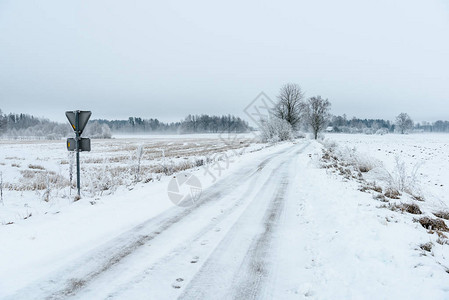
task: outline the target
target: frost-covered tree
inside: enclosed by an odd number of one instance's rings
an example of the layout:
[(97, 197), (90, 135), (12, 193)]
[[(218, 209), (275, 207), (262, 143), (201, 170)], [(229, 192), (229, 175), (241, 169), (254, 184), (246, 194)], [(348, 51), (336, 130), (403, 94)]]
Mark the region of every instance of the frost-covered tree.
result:
[(304, 94), (301, 88), (298, 84), (288, 83), (281, 87), (278, 97), (278, 101), (273, 109), (273, 114), (276, 118), (281, 119), (287, 121), (291, 125), (293, 129), (298, 129), (301, 122), (301, 118), (305, 108), (304, 101)]
[(0, 110), (0, 134), (2, 134), (6, 132), (7, 128), (7, 117), (3, 115), (3, 113), (1, 109)]
[(396, 118), (396, 124), (398, 127), (402, 135), (403, 134), (413, 128), (413, 122), (409, 115), (406, 113), (400, 113)]
[(331, 103), (326, 99), (322, 99), (320, 95), (315, 97), (312, 97), (308, 99), (306, 107), (306, 122), (312, 131), (313, 135), (314, 135), (314, 139), (317, 139), (318, 133), (324, 130), (328, 123), (330, 118), (330, 111)]
[(85, 135), (90, 137), (93, 138), (101, 138), (105, 139), (107, 138), (111, 138), (111, 131), (108, 125), (103, 123), (103, 124), (95, 120), (93, 121), (88, 123), (85, 131)]
[(433, 124), (433, 131), (438, 132), (449, 132), (449, 122), (447, 121), (446, 121), (439, 120), (434, 123)]
[(102, 124), (101, 127), (102, 134), (102, 138), (106, 138), (108, 139), (112, 137), (112, 135), (111, 130), (107, 124)]
[(287, 140), (292, 139), (293, 133), (292, 127), (287, 121), (273, 116), (268, 119), (262, 119), (260, 123), (261, 124), (260, 129), (260, 135), (263, 142), (275, 142)]

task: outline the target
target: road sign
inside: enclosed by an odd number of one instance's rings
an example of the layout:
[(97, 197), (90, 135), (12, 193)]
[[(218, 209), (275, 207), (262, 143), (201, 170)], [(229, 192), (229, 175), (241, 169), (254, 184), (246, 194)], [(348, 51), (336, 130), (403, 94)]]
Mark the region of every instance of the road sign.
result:
[[(80, 134), (82, 133), (91, 115), (91, 111), (67, 111), (65, 114), (69, 121), (74, 131), (79, 133)], [(76, 120), (76, 113), (78, 112), (79, 118), (79, 122), (78, 127), (77, 129)]]
[[(80, 141), (79, 147), (79, 151), (91, 151), (91, 140), (88, 138), (81, 138)], [(76, 139), (74, 138), (68, 138), (67, 141), (67, 150), (70, 151), (76, 151)]]
[(79, 152), (84, 151), (90, 151), (90, 139), (86, 138), (81, 138), (81, 135), (91, 115), (91, 111), (81, 111), (78, 110), (74, 111), (68, 111), (65, 113), (72, 127), (75, 132), (76, 138), (69, 138), (67, 141), (67, 147), (68, 151), (76, 151), (77, 176), (77, 182), (78, 200), (80, 197), (80, 169)]

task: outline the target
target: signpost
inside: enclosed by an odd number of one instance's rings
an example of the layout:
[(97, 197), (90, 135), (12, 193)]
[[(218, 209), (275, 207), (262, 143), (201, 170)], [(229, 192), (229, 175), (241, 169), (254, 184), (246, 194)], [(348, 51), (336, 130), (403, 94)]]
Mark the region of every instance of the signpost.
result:
[(75, 138), (67, 138), (67, 147), (68, 151), (76, 151), (77, 176), (77, 187), (78, 197), (80, 197), (80, 171), (79, 152), (84, 151), (89, 151), (91, 150), (89, 138), (81, 138), (81, 135), (91, 115), (91, 111), (81, 111), (78, 110), (74, 111), (67, 111), (65, 114), (71, 125), (75, 133)]

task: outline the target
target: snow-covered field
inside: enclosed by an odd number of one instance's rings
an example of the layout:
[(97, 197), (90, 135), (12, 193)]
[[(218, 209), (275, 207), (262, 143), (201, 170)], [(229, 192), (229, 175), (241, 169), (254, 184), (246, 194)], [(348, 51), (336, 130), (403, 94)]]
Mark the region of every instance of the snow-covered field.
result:
[[(254, 143), (249, 135), (209, 135), (205, 135), (141, 136), (121, 136), (107, 140), (92, 140), (92, 151), (80, 153), (82, 196), (93, 200), (97, 197), (112, 194), (119, 190), (133, 189), (136, 183), (151, 183), (173, 173), (192, 168), (203, 168), (218, 161), (225, 167), (231, 162), (233, 157), (265, 147), (265, 145)], [(60, 209), (72, 203), (76, 193), (76, 166), (74, 153), (66, 150), (65, 141), (16, 141), (0, 140), (0, 168), (3, 184), (2, 208), (0, 212), (0, 224), (8, 224), (39, 215), (50, 213), (57, 213)], [(218, 172), (209, 172), (210, 179), (219, 176)]]
[(423, 194), (427, 196), (426, 200), (436, 206), (441, 206), (446, 209), (449, 205), (449, 134), (420, 134), (400, 135), (396, 134), (384, 135), (361, 135), (339, 134), (330, 134), (326, 137), (335, 141), (341, 145), (356, 149), (362, 156), (378, 159), (388, 171), (392, 172), (396, 166), (396, 158), (405, 164), (407, 170), (411, 172), (415, 168), (417, 169), (416, 188), (421, 189)]
[[(81, 153), (84, 171), (83, 198), (74, 203), (69, 186), (52, 186), (48, 203), (44, 197), (46, 190), (26, 191), (23, 171), (38, 170), (67, 178), (71, 158), (67, 156), (64, 142), (16, 142), (0, 141), (0, 166), (4, 182), (22, 187), (3, 190), (4, 205), (0, 204), (2, 223), (0, 227), (0, 299), (57, 299), (71, 297), (77, 299), (230, 299), (449, 299), (449, 288), (447, 231), (426, 229), (413, 219), (427, 217), (436, 218), (432, 212), (447, 211), (448, 202), (446, 181), (449, 177), (449, 135), (395, 135), (375, 136), (330, 134), (325, 137), (337, 142), (334, 150), (339, 160), (325, 159), (323, 153), (332, 143), (328, 141), (323, 144), (305, 139), (271, 145), (256, 144), (242, 137), (230, 144), (215, 136), (128, 138), (94, 142), (92, 153)], [(168, 182), (185, 169), (199, 179), (203, 188), (200, 201), (187, 208), (177, 207), (167, 197)], [(399, 178), (405, 174), (404, 188), (398, 200), (380, 196), (379, 187), (383, 192)], [(401, 203), (418, 204), (423, 214), (416, 215), (397, 209)], [(107, 189), (98, 189), (95, 180), (103, 181), (107, 173), (119, 182)], [(135, 174), (139, 145), (143, 145), (141, 173)], [(352, 169), (355, 160), (359, 169)], [(155, 171), (162, 167), (167, 173)], [(203, 158), (203, 164), (195, 162)]]

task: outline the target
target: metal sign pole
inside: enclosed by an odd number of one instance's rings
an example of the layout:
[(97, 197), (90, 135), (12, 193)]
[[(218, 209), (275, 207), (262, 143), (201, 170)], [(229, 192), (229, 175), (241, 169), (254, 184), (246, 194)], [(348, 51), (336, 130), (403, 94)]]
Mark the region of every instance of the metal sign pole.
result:
[(79, 122), (79, 111), (78, 109), (75, 113), (75, 123), (76, 143), (76, 154), (77, 174), (77, 185), (78, 197), (80, 197), (80, 164), (79, 160), (80, 144)]
[(69, 122), (75, 133), (75, 138), (67, 138), (67, 151), (76, 151), (77, 185), (77, 195), (76, 200), (80, 199), (80, 167), (79, 152), (84, 151), (91, 151), (91, 143), (89, 138), (81, 138), (81, 135), (91, 115), (91, 111), (83, 111), (78, 110), (74, 111), (66, 111), (66, 116)]

